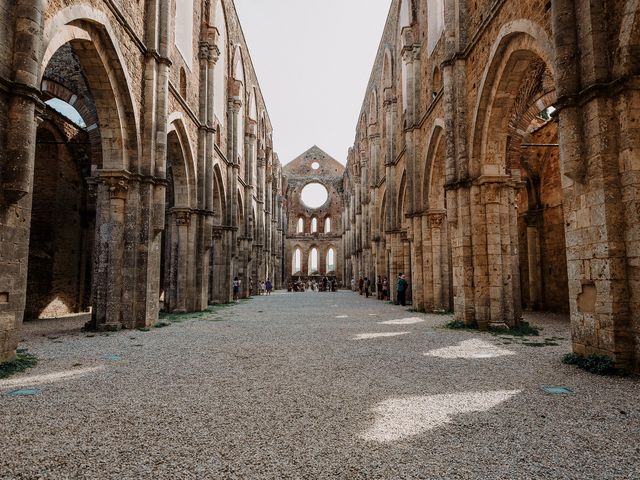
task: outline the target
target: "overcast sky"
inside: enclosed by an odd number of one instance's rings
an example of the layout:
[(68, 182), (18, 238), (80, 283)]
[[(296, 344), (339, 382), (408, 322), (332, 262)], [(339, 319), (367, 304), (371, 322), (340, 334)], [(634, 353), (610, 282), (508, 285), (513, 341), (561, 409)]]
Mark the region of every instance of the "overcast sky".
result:
[(234, 0), (274, 129), (274, 149), (284, 165), (315, 144), (342, 163), (346, 163), (347, 149), (353, 145), (356, 125), (391, 0)]

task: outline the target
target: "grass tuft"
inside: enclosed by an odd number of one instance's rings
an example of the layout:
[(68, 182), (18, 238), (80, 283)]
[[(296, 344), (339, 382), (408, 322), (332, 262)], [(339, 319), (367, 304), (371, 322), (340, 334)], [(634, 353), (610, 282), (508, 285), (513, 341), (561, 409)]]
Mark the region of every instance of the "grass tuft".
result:
[(18, 349), (16, 359), (6, 362), (0, 364), (0, 379), (3, 379), (26, 370), (34, 367), (37, 365), (38, 361), (36, 356), (28, 353), (26, 349)]
[(613, 360), (609, 356), (593, 354), (586, 356), (576, 353), (569, 353), (564, 355), (562, 362), (569, 365), (575, 365), (579, 368), (594, 374), (601, 375), (610, 375), (616, 372)]

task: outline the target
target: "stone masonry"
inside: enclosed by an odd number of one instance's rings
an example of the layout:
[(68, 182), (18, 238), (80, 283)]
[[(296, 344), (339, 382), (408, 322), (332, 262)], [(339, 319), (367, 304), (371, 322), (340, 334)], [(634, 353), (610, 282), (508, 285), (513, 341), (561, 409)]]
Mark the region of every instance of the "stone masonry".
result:
[[(0, 362), (14, 357), (22, 320), (91, 311), (90, 327), (100, 330), (143, 327), (156, 323), (160, 308), (172, 311), (200, 311), (231, 298), (231, 279), (238, 275), (243, 281), (243, 297), (249, 294), (250, 277), (271, 277), (277, 287), (282, 284), (283, 250), (282, 169), (273, 148), (271, 123), (232, 0), (109, 0), (0, 0)], [(73, 110), (81, 120), (68, 117)]]
[(627, 371), (640, 372), (640, 153), (638, 76), (640, 72), (640, 4), (634, 0), (554, 0), (549, 2), (536, 0), (393, 0), (369, 83), (345, 175), (344, 267), (346, 276), (408, 274), (414, 307), (423, 311), (453, 310), (456, 319), (484, 328), (521, 323), (523, 308), (569, 312), (575, 352), (605, 354)]

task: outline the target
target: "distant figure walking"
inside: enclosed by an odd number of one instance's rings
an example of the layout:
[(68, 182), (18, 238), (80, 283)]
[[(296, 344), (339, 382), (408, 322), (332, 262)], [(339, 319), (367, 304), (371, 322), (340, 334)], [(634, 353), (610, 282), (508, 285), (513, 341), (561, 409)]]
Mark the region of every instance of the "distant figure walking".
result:
[(383, 283), (382, 278), (379, 274), (377, 277), (376, 287), (377, 299), (382, 301), (383, 297)]
[(359, 289), (359, 294), (362, 295), (363, 295), (364, 289), (364, 280), (361, 276), (358, 283)]
[(232, 284), (233, 288), (233, 301), (237, 301), (239, 296), (241, 282), (238, 277), (235, 277)]
[(351, 290), (354, 291), (355, 291), (355, 279), (353, 276), (351, 279)]
[(405, 278), (405, 275), (401, 273), (398, 278), (397, 285), (397, 300), (396, 304), (399, 305), (406, 306), (406, 292), (408, 287), (408, 283)]
[(370, 294), (371, 281), (367, 278), (369, 277), (365, 277), (364, 280), (364, 289), (366, 297), (367, 298), (369, 298)]
[(273, 285), (270, 279), (267, 279), (265, 283), (266, 294), (270, 296), (273, 289)]
[(387, 301), (389, 298), (389, 283), (387, 277), (385, 276), (382, 281), (382, 300)]

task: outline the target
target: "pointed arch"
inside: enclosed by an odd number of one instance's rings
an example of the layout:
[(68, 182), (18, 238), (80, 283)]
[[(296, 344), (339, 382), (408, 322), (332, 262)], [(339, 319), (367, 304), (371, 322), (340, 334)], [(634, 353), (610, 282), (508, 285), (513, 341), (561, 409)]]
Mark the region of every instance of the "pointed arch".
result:
[[(84, 70), (84, 74), (95, 103), (99, 121), (102, 126), (102, 165), (104, 169), (125, 170), (136, 172), (140, 170), (140, 147), (138, 111), (134, 106), (130, 75), (110, 24), (104, 13), (87, 6), (72, 6), (60, 10), (45, 26), (43, 55), (40, 62), (44, 66), (48, 65), (55, 53), (65, 44), (70, 44)], [(109, 125), (109, 136), (105, 135), (105, 125)], [(46, 68), (41, 68), (42, 76)]]
[(439, 158), (445, 145), (444, 130), (444, 121), (441, 119), (436, 119), (433, 124), (426, 151), (426, 160), (424, 163), (424, 168), (422, 174), (422, 197), (421, 201), (423, 209), (434, 208), (430, 204), (432, 192), (432, 184), (434, 176), (434, 172), (437, 170), (436, 165), (441, 162), (444, 174), (445, 158)]
[(214, 22), (218, 35), (218, 39), (219, 57), (215, 65), (214, 76), (214, 113), (220, 125), (224, 126), (226, 122), (227, 86), (228, 45), (227, 44), (227, 24), (222, 0), (217, 0), (216, 3), (214, 17)]
[[(167, 162), (172, 156), (174, 160), (172, 166), (174, 178), (174, 182), (179, 182), (175, 186), (176, 201), (174, 206), (184, 208), (196, 208), (197, 204), (197, 179), (195, 160), (188, 132), (184, 122), (184, 116), (180, 113), (176, 112), (169, 115), (167, 129), (168, 141)], [(179, 158), (182, 160), (179, 164), (174, 161)]]
[(224, 223), (225, 212), (227, 211), (226, 202), (226, 196), (222, 172), (219, 164), (217, 162), (213, 167), (213, 179), (214, 183), (213, 188), (213, 202), (214, 224), (220, 226)]
[(528, 65), (535, 61), (542, 61), (553, 75), (553, 48), (547, 34), (541, 26), (527, 20), (516, 20), (503, 26), (491, 50), (489, 61), (483, 75), (479, 90), (480, 94), (475, 108), (471, 143), (472, 151), (470, 170), (472, 176), (489, 175), (506, 175), (507, 155), (507, 132), (510, 115), (516, 99), (512, 90), (522, 83)]

